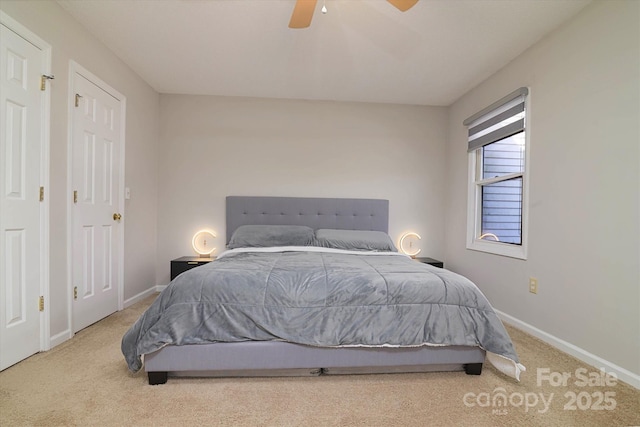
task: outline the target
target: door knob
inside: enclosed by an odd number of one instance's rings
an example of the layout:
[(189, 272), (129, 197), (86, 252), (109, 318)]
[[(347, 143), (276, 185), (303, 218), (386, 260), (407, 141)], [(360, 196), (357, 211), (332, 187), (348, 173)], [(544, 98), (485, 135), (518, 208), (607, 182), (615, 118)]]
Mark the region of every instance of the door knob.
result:
[(117, 221), (121, 220), (122, 217), (121, 214), (117, 213), (114, 213), (113, 216), (113, 220)]

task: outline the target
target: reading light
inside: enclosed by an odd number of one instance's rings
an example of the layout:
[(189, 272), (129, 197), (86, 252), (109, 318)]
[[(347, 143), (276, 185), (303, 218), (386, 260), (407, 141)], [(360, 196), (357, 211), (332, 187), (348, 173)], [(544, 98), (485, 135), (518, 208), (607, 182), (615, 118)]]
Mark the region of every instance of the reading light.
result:
[(192, 241), (192, 246), (195, 252), (199, 254), (201, 258), (202, 257), (210, 257), (215, 250), (212, 243), (213, 239), (217, 237), (215, 233), (209, 230), (203, 229), (194, 234)]
[(400, 241), (400, 250), (405, 254), (413, 258), (421, 252), (421, 249), (419, 248), (415, 251), (411, 249), (413, 246), (413, 241), (409, 239), (409, 249), (405, 248), (405, 240), (408, 238), (413, 237), (421, 240), (421, 236), (414, 232), (407, 232), (402, 235)]

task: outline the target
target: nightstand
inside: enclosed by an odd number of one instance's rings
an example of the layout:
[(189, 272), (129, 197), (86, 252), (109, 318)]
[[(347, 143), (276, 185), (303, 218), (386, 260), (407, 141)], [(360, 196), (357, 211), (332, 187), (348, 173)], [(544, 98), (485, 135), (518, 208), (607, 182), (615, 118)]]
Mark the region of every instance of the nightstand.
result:
[(415, 260), (422, 263), (429, 264), (436, 267), (443, 268), (444, 268), (444, 263), (441, 261), (432, 258), (426, 257), (416, 257)]
[(216, 259), (213, 257), (209, 257), (187, 256), (183, 256), (183, 257), (175, 259), (171, 261), (171, 281), (180, 274), (186, 271), (191, 269), (208, 263)]

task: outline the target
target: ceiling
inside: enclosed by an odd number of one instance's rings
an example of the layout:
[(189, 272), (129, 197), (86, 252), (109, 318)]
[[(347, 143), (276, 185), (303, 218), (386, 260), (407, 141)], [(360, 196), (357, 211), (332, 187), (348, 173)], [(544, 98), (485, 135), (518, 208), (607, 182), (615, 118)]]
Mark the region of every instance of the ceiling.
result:
[(383, 0), (324, 0), (329, 13), (321, 14), (322, 0), (318, 0), (311, 26), (305, 29), (289, 29), (288, 24), (295, 0), (59, 0), (60, 4), (159, 93), (213, 95), (390, 103), (447, 106), (498, 70), (544, 36), (580, 11), (591, 0), (421, 0), (404, 14)]

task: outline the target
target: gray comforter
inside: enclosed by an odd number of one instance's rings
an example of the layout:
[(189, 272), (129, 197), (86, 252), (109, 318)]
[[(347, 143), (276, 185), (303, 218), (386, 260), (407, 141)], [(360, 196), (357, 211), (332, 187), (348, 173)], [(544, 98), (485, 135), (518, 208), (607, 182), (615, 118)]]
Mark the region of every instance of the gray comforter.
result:
[[(501, 322), (482, 293), (468, 279), (449, 271), (420, 263), (395, 253), (347, 253), (338, 250), (315, 248), (280, 249), (276, 252), (255, 250), (231, 250), (214, 262), (188, 271), (177, 277), (160, 295), (123, 337), (122, 350), (130, 370), (137, 371), (142, 367), (141, 356), (159, 349), (166, 345), (176, 345), (255, 340), (280, 340), (315, 346), (396, 346), (455, 345), (478, 346), (497, 356), (498, 368), (517, 378), (523, 367), (519, 363), (510, 339)], [(507, 368), (498, 367), (505, 362)]]

